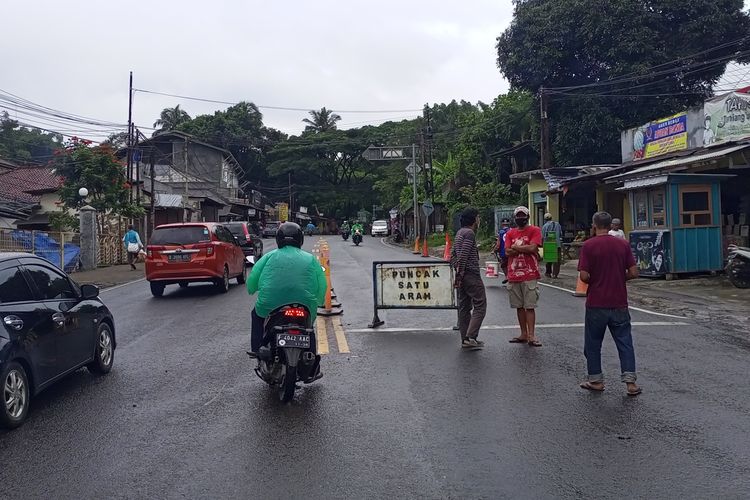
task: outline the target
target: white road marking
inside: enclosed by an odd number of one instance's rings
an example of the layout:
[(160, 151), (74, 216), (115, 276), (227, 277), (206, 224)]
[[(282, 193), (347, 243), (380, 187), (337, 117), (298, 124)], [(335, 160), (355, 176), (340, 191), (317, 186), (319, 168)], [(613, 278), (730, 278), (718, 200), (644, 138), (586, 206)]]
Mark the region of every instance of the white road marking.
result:
[[(141, 282), (146, 280), (146, 278), (143, 278), (135, 280), (125, 283), (106, 288), (100, 291), (100, 293), (106, 292), (120, 288), (127, 286), (131, 284)], [(75, 278), (74, 274), (72, 278)]]
[[(347, 332), (352, 333), (385, 332), (384, 333), (419, 332), (430, 332), (453, 331), (453, 327), (417, 328), (403, 328), (393, 327), (391, 328), (375, 328), (347, 329)], [(536, 329), (554, 329), (577, 328), (583, 328), (585, 323), (555, 323), (551, 324), (540, 324), (536, 325)], [(690, 323), (682, 322), (655, 321), (651, 322), (632, 322), (631, 326), (688, 326)], [(518, 330), (518, 325), (486, 325), (481, 327), (481, 330)]]

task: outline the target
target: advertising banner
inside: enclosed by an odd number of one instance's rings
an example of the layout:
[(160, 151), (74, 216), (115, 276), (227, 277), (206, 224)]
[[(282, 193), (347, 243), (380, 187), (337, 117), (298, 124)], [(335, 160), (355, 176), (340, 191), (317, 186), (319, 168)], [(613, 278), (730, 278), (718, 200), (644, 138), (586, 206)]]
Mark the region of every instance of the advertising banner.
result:
[(647, 231), (634, 231), (630, 233), (630, 243), (640, 274), (646, 276), (659, 276), (667, 273), (670, 263), (667, 243), (665, 240), (668, 233), (661, 231), (645, 232)]
[(703, 108), (695, 108), (688, 111), (655, 120), (640, 126), (626, 130), (621, 133), (621, 150), (623, 163), (640, 160), (654, 158), (665, 154), (703, 146)]
[(278, 211), (278, 220), (283, 222), (284, 221), (288, 221), (289, 219), (289, 208), (288, 204), (284, 203), (277, 203), (276, 207)]
[(735, 92), (730, 92), (706, 102), (704, 106), (705, 115), (703, 145), (705, 146), (750, 137), (750, 94)]

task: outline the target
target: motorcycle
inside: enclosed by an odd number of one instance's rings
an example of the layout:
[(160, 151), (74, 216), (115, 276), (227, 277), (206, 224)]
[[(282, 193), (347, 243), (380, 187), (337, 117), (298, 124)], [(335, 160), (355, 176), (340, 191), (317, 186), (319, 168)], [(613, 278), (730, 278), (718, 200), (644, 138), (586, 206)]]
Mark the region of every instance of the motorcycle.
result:
[(725, 272), (730, 282), (737, 288), (750, 288), (750, 248), (742, 247), (735, 245), (730, 245), (728, 248), (729, 254), (727, 264), (725, 268)]
[(350, 231), (348, 230), (342, 230), (341, 233), (342, 239), (345, 241), (347, 241), (350, 235)]
[(322, 377), (320, 370), (320, 357), (316, 352), (317, 341), (310, 313), (305, 306), (297, 304), (289, 304), (272, 311), (265, 321), (263, 342), (257, 354), (258, 366), (255, 371), (259, 378), (277, 390), (280, 401), (287, 402), (293, 398), (298, 381), (308, 384)]
[(353, 241), (356, 246), (360, 246), (359, 245), (362, 241), (362, 235), (360, 231), (358, 230), (356, 230), (353, 235), (352, 238)]

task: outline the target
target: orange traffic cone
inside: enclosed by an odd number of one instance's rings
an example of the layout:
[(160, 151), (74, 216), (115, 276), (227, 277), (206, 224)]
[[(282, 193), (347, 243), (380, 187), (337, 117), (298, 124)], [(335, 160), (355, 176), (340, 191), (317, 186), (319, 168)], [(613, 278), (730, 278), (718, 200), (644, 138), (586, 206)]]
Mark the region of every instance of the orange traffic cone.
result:
[(412, 253), (415, 254), (419, 254), (420, 252), (420, 243), (421, 239), (417, 237), (415, 240), (414, 249)]
[(425, 236), (423, 241), (422, 252), (422, 257), (430, 257), (429, 253), (427, 236)]
[(583, 282), (580, 278), (580, 275), (577, 279), (576, 289), (573, 295), (577, 297), (586, 297), (587, 295), (588, 288), (588, 284)]
[(451, 249), (451, 242), (450, 238), (449, 233), (446, 233), (445, 237), (446, 245), (445, 243), (445, 248), (443, 256), (443, 260), (448, 262), (450, 261)]

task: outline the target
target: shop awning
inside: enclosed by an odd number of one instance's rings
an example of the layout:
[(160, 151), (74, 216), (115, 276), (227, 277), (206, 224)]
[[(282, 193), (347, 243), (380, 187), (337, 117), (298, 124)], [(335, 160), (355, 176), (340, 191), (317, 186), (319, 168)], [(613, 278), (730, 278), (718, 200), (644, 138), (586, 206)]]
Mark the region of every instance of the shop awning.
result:
[(646, 187), (662, 185), (667, 183), (669, 176), (667, 175), (662, 175), (658, 176), (646, 177), (634, 179), (624, 181), (623, 186), (616, 189), (616, 190), (621, 191), (632, 190)]
[(725, 156), (744, 149), (750, 148), (750, 144), (741, 144), (708, 152), (661, 161), (656, 163), (637, 168), (631, 171), (606, 178), (607, 182), (618, 181), (626, 177), (642, 176), (649, 173), (655, 174), (660, 170), (674, 170), (683, 168), (695, 163), (707, 161)]

